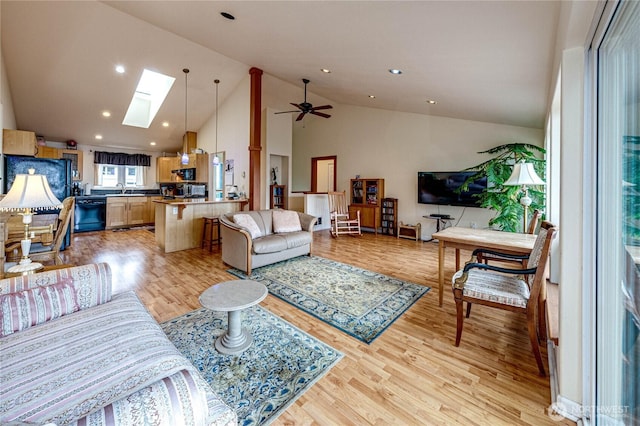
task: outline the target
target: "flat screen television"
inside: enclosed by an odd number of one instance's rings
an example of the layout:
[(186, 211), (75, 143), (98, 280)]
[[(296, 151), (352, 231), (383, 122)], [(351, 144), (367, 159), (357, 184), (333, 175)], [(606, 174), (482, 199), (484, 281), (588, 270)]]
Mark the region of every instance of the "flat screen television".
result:
[(469, 185), (468, 190), (457, 193), (456, 190), (465, 182), (468, 177), (472, 176), (476, 172), (461, 171), (457, 172), (418, 172), (418, 203), (425, 204), (450, 205), (455, 206), (480, 207), (479, 197), (475, 196), (481, 193), (487, 188), (487, 179), (483, 178), (476, 180)]

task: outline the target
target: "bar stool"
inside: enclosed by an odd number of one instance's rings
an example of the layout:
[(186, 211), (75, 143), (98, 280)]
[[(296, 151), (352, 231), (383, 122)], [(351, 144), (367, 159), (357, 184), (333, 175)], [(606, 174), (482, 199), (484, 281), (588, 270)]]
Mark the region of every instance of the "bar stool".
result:
[[(201, 247), (202, 249), (208, 242), (209, 248), (211, 252), (213, 244), (221, 245), (220, 228), (220, 222), (218, 217), (203, 217), (203, 231)], [(215, 239), (214, 236), (214, 229), (215, 231)]]

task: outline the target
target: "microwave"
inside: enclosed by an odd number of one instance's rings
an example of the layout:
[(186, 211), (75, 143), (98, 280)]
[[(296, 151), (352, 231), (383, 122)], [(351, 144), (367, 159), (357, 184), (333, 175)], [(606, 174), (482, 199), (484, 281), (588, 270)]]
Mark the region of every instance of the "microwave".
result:
[(176, 175), (179, 179), (177, 180), (188, 181), (195, 181), (196, 179), (196, 169), (194, 168), (183, 168), (185, 169), (180, 169), (172, 170), (172, 173)]

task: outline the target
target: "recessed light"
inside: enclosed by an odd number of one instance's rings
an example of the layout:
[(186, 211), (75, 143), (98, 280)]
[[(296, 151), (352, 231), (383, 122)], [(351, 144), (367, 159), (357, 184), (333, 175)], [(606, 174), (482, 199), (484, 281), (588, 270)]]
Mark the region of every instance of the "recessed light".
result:
[(96, 140), (101, 140), (103, 139), (102, 135), (98, 134), (96, 134), (95, 137)]
[(326, 73), (331, 73), (331, 70), (324, 68), (323, 69), (322, 67), (321, 72)]
[(235, 20), (235, 17), (231, 14), (227, 12), (221, 12), (220, 15), (229, 20)]
[(155, 146), (156, 144), (156, 142), (152, 142), (154, 141), (150, 142), (150, 145)]
[(390, 69), (388, 70), (391, 74), (398, 75), (402, 74), (402, 71), (399, 69)]
[(368, 95), (369, 98), (374, 99), (375, 97), (375, 95)]
[(112, 114), (108, 111), (103, 111), (102, 114), (103, 117), (110, 117), (111, 115)]
[(165, 127), (169, 127), (169, 122), (166, 122), (166, 121), (162, 123), (162, 126)]
[(116, 72), (121, 74), (125, 72), (125, 69), (123, 65), (117, 65), (115, 68), (115, 70)]
[(433, 100), (426, 100), (427, 103), (430, 104), (434, 105), (437, 104), (437, 101)]

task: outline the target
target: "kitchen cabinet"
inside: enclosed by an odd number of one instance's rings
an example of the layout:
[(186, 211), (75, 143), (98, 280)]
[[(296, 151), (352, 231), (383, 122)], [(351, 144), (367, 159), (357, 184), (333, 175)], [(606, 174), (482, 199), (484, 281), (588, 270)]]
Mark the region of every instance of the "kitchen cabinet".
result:
[(155, 207), (156, 203), (154, 203), (154, 201), (161, 200), (164, 198), (160, 196), (153, 196), (151, 197), (146, 197), (148, 198), (146, 210), (145, 215), (145, 223), (154, 224), (155, 222)]
[(83, 151), (79, 150), (63, 149), (58, 150), (60, 156), (57, 158), (67, 159), (71, 161), (72, 175), (72, 179), (75, 181), (82, 181), (83, 163)]
[(181, 152), (186, 152), (187, 154), (191, 154), (197, 147), (197, 132), (187, 131), (183, 136), (183, 151)]
[(37, 145), (35, 132), (17, 130), (3, 129), (3, 138), (2, 153), (8, 155), (16, 155), (35, 156), (37, 152)]
[(176, 155), (171, 157), (158, 157), (156, 161), (156, 182), (171, 182), (175, 181), (175, 177), (172, 178), (172, 174), (171, 171), (182, 167), (180, 164), (180, 160)]
[(140, 196), (116, 196), (116, 197), (107, 197), (106, 229), (144, 224), (148, 218), (148, 197)]
[(58, 149), (54, 147), (44, 146), (37, 146), (37, 152), (36, 157), (39, 158), (43, 158), (58, 159), (60, 158), (60, 154)]

